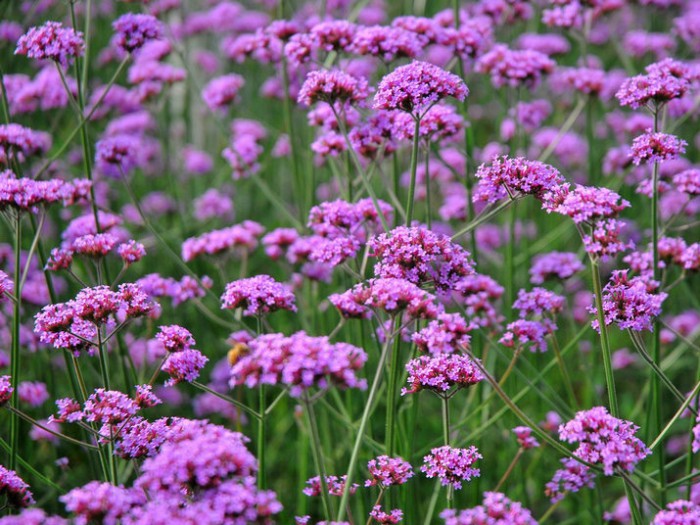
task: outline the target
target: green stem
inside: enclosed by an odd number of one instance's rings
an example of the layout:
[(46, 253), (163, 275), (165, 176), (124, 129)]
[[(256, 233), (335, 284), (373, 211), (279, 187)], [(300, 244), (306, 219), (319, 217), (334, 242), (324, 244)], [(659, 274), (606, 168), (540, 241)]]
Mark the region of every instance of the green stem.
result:
[(428, 142), (426, 142), (425, 161), (425, 177), (426, 193), (425, 197), (426, 201), (426, 224), (429, 230), (431, 227), (431, 214), (432, 210), (431, 205), (431, 189), (430, 170), (429, 172), (430, 164), (430, 146)]
[[(349, 488), (352, 484), (354, 472), (359, 456), (359, 452), (370, 416), (372, 411), (381, 380), (384, 366), (388, 355), (388, 351), (391, 341), (388, 337), (383, 346), (372, 383), (364, 409), (351, 455), (346, 474), (345, 488), (342, 495), (336, 521), (343, 521), (346, 513), (346, 507), (350, 493)], [(392, 321), (392, 329), (394, 324)]]
[(388, 456), (392, 457), (394, 453), (396, 420), (397, 412), (397, 391), (400, 368), (399, 364), (400, 358), (400, 334), (394, 338), (391, 359), (389, 365), (389, 380), (387, 390), (386, 436), (385, 449)]
[[(447, 396), (443, 396), (441, 400), (442, 408), (443, 441), (446, 446), (450, 446), (450, 422), (449, 403), (449, 399)], [(451, 510), (454, 506), (454, 487), (448, 484), (446, 497), (447, 501), (447, 508)]]
[(597, 315), (598, 319), (606, 384), (609, 399), (610, 411), (613, 416), (617, 417), (619, 413), (619, 409), (616, 392), (614, 376), (612, 365), (611, 350), (605, 317), (603, 308), (602, 295), (602, 287), (598, 260), (591, 259), (591, 269)]
[(415, 124), (414, 127), (414, 134), (412, 144), (410, 171), (410, 178), (409, 189), (406, 208), (406, 226), (410, 227), (413, 217), (414, 199), (417, 169), (420, 126), (420, 119), (414, 115)]
[(517, 452), (513, 459), (509, 465), (493, 491), (498, 493), (500, 489), (504, 484), (513, 471), (515, 467), (522, 455), (524, 450), (521, 446)]
[(11, 454), (9, 468), (16, 471), (19, 441), (19, 423), (18, 416), (16, 412), (19, 400), (18, 395), (18, 389), (20, 365), (19, 361), (20, 355), (20, 326), (21, 302), (21, 240), (22, 234), (21, 215), (17, 211), (15, 222), (15, 241), (14, 252), (15, 257), (14, 266), (14, 290), (15, 300), (13, 304), (12, 342), (11, 353), (11, 383), (13, 390), (11, 400), (11, 406), (14, 410), (11, 416), (10, 425), (10, 440)]
[[(321, 442), (316, 418), (312, 403), (310, 402), (307, 394), (304, 393), (303, 402), (307, 416), (311, 438), (312, 451), (314, 455), (314, 459), (317, 471), (320, 479), (321, 495), (325, 516), (327, 520), (331, 520), (333, 515), (332, 507), (326, 479), (325, 461), (324, 461)], [(350, 480), (346, 484), (346, 492), (349, 488)]]
[(505, 271), (506, 269), (505, 282), (506, 296), (505, 298), (506, 316), (508, 320), (512, 320), (513, 312), (512, 307), (515, 295), (515, 268), (514, 264), (515, 236), (516, 212), (515, 206), (511, 206), (509, 210), (508, 219), (508, 231), (509, 239), (505, 247)]
[[(652, 253), (653, 277), (655, 281), (660, 282), (658, 242), (659, 238), (659, 212), (658, 208), (659, 200), (659, 162), (654, 162), (652, 176)], [(652, 370), (651, 374), (653, 425), (654, 433), (659, 434), (661, 426), (663, 401), (663, 393), (661, 389), (661, 378)], [(666, 505), (665, 488), (666, 483), (665, 460), (665, 452), (664, 447), (658, 447), (657, 458), (660, 475), (659, 480), (661, 484), (661, 499), (662, 505)], [(661, 359), (660, 352), (660, 324), (657, 316), (654, 322), (652, 341), (652, 357), (654, 364), (658, 367)], [(654, 132), (659, 132), (658, 118), (659, 112), (657, 107), (653, 111), (654, 121)]]

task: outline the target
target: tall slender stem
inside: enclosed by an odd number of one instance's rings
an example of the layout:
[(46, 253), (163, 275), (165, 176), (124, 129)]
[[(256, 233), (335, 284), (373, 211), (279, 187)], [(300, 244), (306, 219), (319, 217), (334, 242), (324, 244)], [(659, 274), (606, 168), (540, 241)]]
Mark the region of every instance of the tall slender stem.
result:
[[(652, 227), (652, 253), (653, 277), (655, 281), (660, 282), (658, 242), (659, 238), (659, 212), (658, 207), (659, 195), (659, 163), (654, 161), (652, 172), (652, 207), (651, 211)], [(654, 433), (658, 434), (661, 428), (663, 400), (663, 393), (661, 387), (661, 378), (652, 369), (651, 374), (651, 386), (653, 422), (652, 427)], [(666, 504), (665, 488), (666, 484), (665, 459), (665, 451), (662, 445), (657, 452), (657, 458), (659, 469), (659, 480), (661, 484), (660, 492), (662, 505)], [(652, 357), (654, 364), (658, 366), (660, 362), (660, 326), (658, 316), (654, 322), (652, 341)], [(659, 110), (656, 106), (653, 112), (655, 133), (659, 131)]]
[(410, 227), (412, 221), (413, 215), (414, 202), (418, 157), (420, 126), (420, 118), (414, 116), (415, 122), (412, 149), (411, 153), (410, 176), (409, 189), (406, 208), (406, 220), (405, 224)]
[(591, 269), (597, 315), (598, 319), (602, 351), (605, 376), (611, 414), (616, 417), (619, 415), (619, 409), (616, 392), (614, 376), (612, 365), (611, 350), (607, 328), (605, 321), (602, 298), (602, 287), (598, 260), (591, 259)]
[[(304, 394), (303, 401), (308, 420), (311, 437), (312, 450), (317, 471), (319, 475), (321, 495), (325, 515), (327, 520), (331, 521), (333, 514), (332, 507), (327, 486), (325, 464), (317, 421), (312, 403), (309, 401), (308, 394)], [(349, 479), (346, 484), (346, 491), (349, 490)]]
[[(446, 395), (441, 398), (442, 408), (442, 415), (443, 437), (444, 445), (449, 446), (450, 444), (450, 422), (449, 403), (449, 399)], [(447, 508), (452, 509), (454, 505), (454, 489), (452, 485), (448, 485), (447, 490)]]
[[(359, 456), (359, 451), (373, 407), (375, 398), (377, 394), (383, 373), (384, 364), (386, 360), (391, 341), (388, 337), (383, 346), (372, 383), (364, 409), (351, 455), (346, 474), (345, 485), (336, 519), (338, 522), (343, 521), (346, 513), (346, 507), (350, 493), (349, 488), (352, 484), (354, 472)], [(391, 323), (393, 333), (394, 322)]]
[(15, 257), (14, 266), (14, 290), (15, 300), (13, 304), (12, 342), (11, 353), (11, 383), (13, 390), (11, 401), (11, 406), (13, 410), (10, 421), (10, 437), (11, 455), (9, 469), (15, 470), (17, 462), (19, 439), (19, 422), (17, 413), (15, 411), (18, 407), (18, 389), (20, 365), (19, 361), (20, 353), (20, 326), (21, 304), (21, 242), (22, 232), (21, 215), (17, 210), (15, 224), (15, 241), (14, 252)]
[(396, 336), (393, 342), (393, 346), (391, 358), (389, 365), (389, 379), (387, 391), (386, 437), (385, 444), (386, 454), (391, 457), (394, 453), (396, 420), (397, 406), (397, 386), (400, 368), (399, 364), (400, 358), (400, 345), (401, 341), (400, 336)]
[[(258, 391), (258, 412), (260, 416), (258, 423), (257, 450), (259, 468), (257, 482), (258, 488), (262, 490), (266, 488), (266, 451), (265, 447), (266, 443), (267, 426), (266, 417), (266, 406), (265, 385), (260, 383)], [(262, 333), (263, 329), (262, 322), (262, 318), (259, 314), (256, 319), (257, 324), (256, 328), (256, 332), (259, 337)]]
[(517, 452), (513, 459), (509, 465), (493, 491), (498, 492), (503, 485), (511, 474), (523, 453), (524, 448), (520, 447)]

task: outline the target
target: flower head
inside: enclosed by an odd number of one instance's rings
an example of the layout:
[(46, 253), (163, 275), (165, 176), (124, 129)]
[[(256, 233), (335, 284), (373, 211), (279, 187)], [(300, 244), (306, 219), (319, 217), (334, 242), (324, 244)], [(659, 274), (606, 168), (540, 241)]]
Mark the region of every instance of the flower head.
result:
[(28, 507), (34, 503), (32, 492), (29, 489), (29, 485), (20, 478), (15, 471), (7, 469), (0, 464), (0, 495), (4, 496), (11, 507), (18, 508)]
[(295, 298), (289, 287), (276, 281), (268, 275), (259, 275), (251, 278), (238, 280), (227, 284), (226, 289), (222, 297), (222, 308), (230, 309), (243, 308), (243, 315), (254, 316), (265, 314), (280, 310), (296, 311)]
[(442, 512), (440, 516), (445, 520), (445, 525), (537, 525), (537, 521), (533, 517), (530, 511), (518, 502), (512, 501), (503, 494), (498, 492), (484, 492), (483, 504), (470, 509), (460, 511), (449, 509)]
[(545, 495), (550, 498), (551, 503), (555, 503), (563, 499), (566, 494), (570, 493), (574, 493), (585, 487), (594, 488), (595, 473), (591, 472), (589, 467), (572, 458), (564, 458), (560, 461), (565, 467), (556, 471), (551, 481), (546, 484)]
[(369, 461), (367, 466), (371, 478), (365, 481), (365, 487), (374, 486), (379, 486), (383, 488), (395, 485), (401, 485), (406, 483), (414, 474), (412, 466), (401, 457), (396, 457), (392, 458), (386, 455), (382, 455)]
[(375, 96), (373, 105), (374, 109), (399, 110), (414, 114), (414, 116), (421, 116), (430, 106), (447, 97), (453, 97), (461, 101), (465, 99), (468, 94), (468, 89), (462, 80), (457, 76), (427, 62), (414, 61), (413, 63), (400, 67), (382, 78)]
[(673, 135), (662, 133), (652, 133), (649, 128), (646, 133), (635, 138), (633, 142), (630, 155), (635, 165), (658, 162), (660, 163), (677, 158), (680, 154), (685, 152), (685, 148), (687, 142)]
[(146, 42), (161, 38), (163, 32), (162, 23), (152, 15), (128, 13), (121, 16), (112, 23), (115, 34), (115, 44), (126, 52), (131, 53), (143, 47)]
[(430, 453), (424, 457), (424, 464), (421, 468), (428, 478), (438, 477), (443, 486), (451, 485), (456, 489), (462, 489), (462, 481), (469, 481), (474, 477), (480, 477), (480, 469), (474, 468), (474, 464), (483, 457), (473, 445), (468, 448), (453, 448), (449, 446), (442, 446), (444, 447), (433, 448)]
[(424, 389), (428, 389), (442, 395), (446, 395), (453, 387), (464, 388), (478, 383), (483, 380), (483, 376), (479, 368), (469, 357), (457, 354), (438, 354), (429, 356), (421, 356), (408, 362), (406, 366), (408, 373), (407, 383), (411, 386), (402, 390), (401, 395), (419, 392)]
[(60, 22), (49, 21), (38, 27), (32, 27), (26, 34), (22, 35), (18, 41), (15, 53), (39, 60), (51, 60), (65, 67), (69, 65), (75, 58), (83, 55), (85, 47), (82, 33), (76, 32), (71, 28), (64, 28)]
[(309, 72), (299, 92), (298, 102), (305, 105), (310, 106), (317, 102), (326, 102), (333, 105), (337, 102), (353, 104), (362, 102), (368, 96), (368, 88), (367, 81), (362, 78), (358, 78), (338, 70), (327, 71), (323, 70)]

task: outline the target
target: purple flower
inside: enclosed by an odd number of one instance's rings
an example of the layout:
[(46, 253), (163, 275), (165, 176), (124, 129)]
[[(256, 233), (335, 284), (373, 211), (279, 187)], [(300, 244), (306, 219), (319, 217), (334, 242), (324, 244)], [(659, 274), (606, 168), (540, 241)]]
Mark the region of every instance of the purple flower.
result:
[(543, 316), (552, 316), (560, 312), (565, 306), (565, 298), (544, 288), (537, 287), (528, 292), (521, 288), (518, 292), (518, 297), (513, 304), (513, 308), (517, 309), (521, 318), (525, 318), (529, 315)]
[(688, 169), (674, 175), (673, 178), (673, 183), (679, 191), (695, 196), (700, 195), (700, 169)]
[(477, 61), (476, 68), (478, 72), (490, 74), (492, 83), (497, 88), (508, 86), (514, 88), (521, 86), (533, 88), (539, 84), (542, 77), (552, 72), (556, 63), (546, 55), (534, 50), (511, 50), (506, 45), (498, 44), (492, 50), (485, 54)]
[(556, 471), (551, 481), (547, 482), (545, 490), (545, 494), (553, 504), (564, 498), (566, 494), (577, 492), (585, 487), (594, 488), (595, 473), (591, 472), (589, 467), (572, 458), (564, 458), (560, 461), (565, 467)]
[(536, 438), (532, 434), (532, 428), (525, 426), (519, 426), (512, 429), (512, 430), (516, 436), (519, 446), (524, 450), (536, 448), (540, 446), (540, 445)]
[(264, 230), (263, 226), (253, 221), (247, 220), (240, 224), (218, 230), (214, 230), (203, 234), (197, 237), (193, 237), (185, 240), (182, 245), (182, 256), (185, 261), (188, 262), (204, 254), (211, 255), (216, 255), (232, 249), (251, 251), (258, 245), (258, 238)]
[(157, 452), (160, 446), (165, 442), (169, 430), (166, 419), (160, 419), (152, 423), (138, 416), (132, 418), (125, 424), (119, 427), (119, 431), (113, 441), (115, 455), (124, 459), (134, 459), (148, 457), (153, 457)]
[(12, 397), (14, 390), (12, 386), (11, 377), (7, 375), (3, 375), (5, 376), (0, 376), (0, 407), (8, 403)]
[(455, 314), (442, 313), (434, 320), (430, 321), (426, 327), (412, 335), (412, 339), (418, 349), (429, 354), (460, 353), (465, 349), (469, 348), (471, 338), (468, 334), (472, 329), (472, 327), (461, 314)]
[(163, 28), (161, 22), (152, 15), (142, 14), (127, 13), (115, 20), (112, 25), (115, 32), (115, 39), (114, 43), (120, 48), (129, 53), (139, 49), (147, 42), (161, 38), (163, 33)]
[(414, 61), (413, 63), (398, 68), (382, 78), (376, 92), (373, 105), (373, 109), (399, 110), (411, 113), (419, 119), (429, 107), (446, 97), (453, 97), (461, 101), (465, 99), (469, 92), (463, 81), (457, 76), (427, 62)]
[(700, 506), (691, 501), (683, 500), (677, 500), (668, 504), (665, 509), (658, 512), (650, 525), (695, 525), (700, 523)]
[(257, 337), (248, 343), (249, 351), (231, 367), (230, 383), (231, 387), (242, 385), (252, 388), (266, 384), (279, 384), (290, 388), (290, 395), (297, 398), (304, 392), (314, 387), (324, 390), (334, 385), (340, 388), (366, 388), (366, 381), (357, 377), (356, 373), (363, 367), (368, 355), (361, 349), (347, 343), (331, 343), (327, 337), (312, 337), (301, 331), (287, 337), (280, 334), (268, 334)]
[(361, 283), (341, 294), (334, 294), (329, 297), (329, 301), (337, 308), (344, 318), (370, 318), (372, 308), (384, 311), (390, 314), (396, 314), (405, 310), (410, 317), (417, 319), (433, 319), (440, 313), (440, 309), (435, 302), (435, 297), (407, 280), (398, 278), (379, 278), (370, 280), (366, 283)]
[(177, 325), (159, 326), (159, 331), (154, 338), (159, 341), (168, 352), (179, 352), (190, 349), (196, 344), (192, 334), (186, 329)]
[(478, 169), (475, 175), (479, 180), (473, 195), (473, 201), (492, 203), (496, 202), (507, 197), (515, 198), (525, 195), (532, 195), (539, 199), (548, 191), (563, 183), (564, 179), (556, 169), (549, 165), (536, 161), (530, 161), (522, 157), (514, 158), (505, 156), (494, 158), (490, 164), (482, 164)]
[(83, 412), (87, 421), (113, 425), (121, 423), (125, 421), (137, 413), (139, 409), (138, 404), (132, 399), (122, 392), (98, 388), (88, 398), (84, 404)]
[[(0, 125), (0, 166), (9, 164), (11, 159), (15, 158), (20, 161), (45, 153), (51, 148), (51, 136), (47, 133), (34, 130), (14, 123)], [(59, 188), (54, 185), (53, 189), (45, 183), (31, 179), (21, 178), (17, 179), (20, 184), (19, 189), (23, 189), (25, 194), (29, 194), (38, 192), (46, 194), (51, 190), (55, 193)], [(1, 174), (4, 184), (11, 183), (10, 180), (17, 178), (12, 172), (6, 171)], [(10, 187), (8, 191), (14, 191)], [(35, 184), (30, 184), (30, 180)]]
[(685, 152), (685, 148), (687, 142), (673, 135), (661, 133), (652, 133), (649, 128), (646, 133), (640, 136), (636, 137), (633, 141), (630, 155), (635, 165), (659, 162), (659, 163), (677, 158), (680, 154)]
[(671, 59), (667, 59), (650, 65), (646, 67), (647, 74), (635, 76), (628, 79), (621, 85), (616, 95), (622, 106), (630, 106), (633, 110), (651, 103), (658, 105), (683, 96), (690, 87), (690, 75), (689, 68), (684, 64)]
[(645, 444), (634, 435), (639, 428), (631, 422), (619, 419), (610, 415), (605, 407), (594, 407), (585, 411), (579, 411), (573, 419), (559, 427), (559, 438), (569, 443), (578, 443), (578, 447), (574, 452), (575, 456), (590, 463), (601, 465), (606, 476), (612, 476), (616, 468), (630, 472), (634, 470), (636, 464), (652, 453)]
[(564, 280), (585, 269), (577, 254), (570, 252), (550, 252), (535, 256), (530, 271), (530, 281), (534, 284), (542, 284), (549, 279), (555, 278)]
[(571, 217), (575, 223), (590, 223), (602, 219), (608, 219), (616, 217), (624, 209), (630, 206), (629, 202), (621, 197), (618, 193), (603, 187), (598, 187), (578, 185), (572, 190), (568, 183), (552, 187), (543, 197), (543, 208), (549, 213), (554, 212)]
[(96, 167), (106, 175), (116, 178), (128, 175), (134, 168), (138, 166), (138, 154), (140, 147), (138, 139), (130, 135), (117, 135), (105, 138), (97, 142), (95, 158)]
[[(636, 331), (653, 330), (653, 320), (660, 315), (662, 310), (661, 306), (668, 294), (658, 291), (658, 283), (650, 279), (640, 276), (630, 278), (627, 270), (615, 270), (609, 281), (603, 289), (603, 307), (606, 326), (616, 322), (620, 329), (628, 329)], [(595, 319), (591, 324), (595, 329), (599, 331), (599, 322)], [(590, 306), (589, 313), (597, 314), (595, 306)]]
[(130, 265), (141, 260), (146, 254), (145, 247), (140, 243), (133, 240), (130, 240), (125, 243), (120, 244), (117, 248), (117, 252), (126, 266)]
[(423, 49), (423, 43), (415, 34), (399, 27), (376, 26), (358, 27), (347, 50), (352, 53), (363, 56), (365, 55), (378, 57), (387, 63), (399, 58), (414, 58), (420, 54)]
[(552, 322), (545, 322), (521, 319), (519, 319), (507, 325), (507, 330), (498, 342), (507, 347), (511, 347), (515, 346), (519, 349), (530, 344), (530, 351), (538, 350), (544, 353), (547, 349), (546, 336), (550, 334), (555, 327)]
[(45, 383), (39, 382), (23, 381), (18, 384), (17, 389), (18, 398), (22, 402), (32, 407), (36, 407), (40, 406), (50, 398), (49, 393)]
[(0, 465), (0, 495), (7, 499), (8, 505), (13, 508), (23, 508), (34, 504), (33, 494), (29, 489), (29, 485), (20, 478), (15, 471), (6, 468)]
[(590, 235), (584, 235), (583, 241), (586, 252), (593, 257), (598, 258), (608, 258), (634, 247), (633, 242), (625, 242), (622, 238), (622, 232), (626, 223), (613, 219), (598, 221), (593, 228)]
[(430, 390), (441, 396), (450, 397), (454, 392), (447, 393), (454, 387), (458, 389), (465, 388), (478, 383), (483, 380), (483, 376), (479, 368), (469, 357), (457, 354), (437, 354), (428, 356), (421, 356), (408, 362), (406, 366), (408, 373), (407, 381), (411, 388), (402, 388), (401, 395), (415, 393), (425, 389)]
[(297, 101), (301, 104), (310, 106), (317, 102), (325, 102), (332, 105), (338, 102), (349, 104), (359, 103), (366, 99), (368, 92), (367, 81), (363, 78), (358, 78), (338, 70), (327, 71), (323, 70), (309, 72), (298, 94)]
[(109, 233), (91, 234), (84, 235), (79, 237), (74, 240), (71, 247), (74, 254), (96, 259), (105, 256), (112, 251), (117, 242), (117, 238)]
[(440, 515), (445, 521), (445, 525), (537, 525), (537, 521), (533, 517), (530, 511), (518, 502), (512, 501), (503, 494), (496, 492), (485, 492), (483, 504), (470, 509), (459, 511), (451, 509), (444, 510)]
[(421, 227), (407, 227), (401, 226), (369, 240), (370, 255), (380, 259), (375, 267), (375, 275), (382, 278), (401, 278), (418, 285), (433, 283), (437, 290), (450, 290), (463, 278), (474, 274), (473, 265), (469, 252), (446, 236)]
[[(345, 490), (346, 482), (346, 476), (344, 475), (340, 477), (332, 475), (328, 475), (325, 479), (329, 496), (330, 495), (341, 497)], [(311, 497), (320, 496), (322, 491), (322, 484), (319, 476), (310, 478), (306, 482), (306, 487), (301, 491), (307, 496)], [(356, 491), (359, 485), (353, 483), (349, 490), (349, 494), (354, 494)]]
[(382, 507), (379, 505), (375, 505), (369, 515), (372, 520), (379, 524), (397, 524), (402, 520), (403, 516), (403, 511), (399, 509), (393, 509), (388, 513), (382, 510)]
[(85, 46), (82, 33), (76, 32), (71, 28), (64, 28), (60, 22), (49, 21), (38, 27), (33, 27), (25, 34), (19, 38), (15, 54), (25, 55), (38, 60), (52, 60), (65, 67), (72, 63), (73, 59), (83, 55)]
[(205, 366), (209, 359), (196, 349), (187, 348), (178, 352), (169, 354), (161, 368), (161, 370), (170, 376), (164, 385), (172, 386), (181, 382), (194, 382), (199, 376), (201, 369)]
[(430, 453), (424, 457), (424, 463), (421, 467), (421, 471), (425, 473), (428, 478), (438, 477), (443, 486), (451, 485), (456, 489), (462, 489), (462, 481), (469, 481), (474, 477), (480, 477), (480, 470), (473, 466), (482, 456), (474, 445), (467, 448), (453, 448), (449, 446), (441, 446), (443, 447), (433, 448)]
[(244, 316), (257, 316), (270, 313), (279, 310), (288, 310), (296, 313), (295, 296), (287, 285), (278, 282), (268, 275), (263, 274), (249, 278), (237, 280), (227, 284), (225, 291), (221, 298), (222, 308), (229, 309), (242, 308)]
[(202, 98), (208, 107), (213, 110), (222, 109), (237, 101), (239, 93), (245, 82), (242, 76), (235, 74), (228, 74), (213, 79), (205, 85), (202, 91)]
[(76, 488), (59, 498), (65, 505), (67, 511), (77, 516), (76, 525), (86, 525), (98, 520), (104, 523), (118, 523), (128, 512), (132, 506), (144, 502), (145, 496), (138, 491), (115, 486), (105, 482), (92, 481), (82, 487)]
[(370, 475), (370, 479), (366, 480), (364, 485), (365, 487), (378, 486), (383, 489), (392, 486), (405, 484), (414, 474), (412, 466), (401, 457), (396, 457), (392, 458), (385, 455), (381, 455), (369, 461), (367, 467)]

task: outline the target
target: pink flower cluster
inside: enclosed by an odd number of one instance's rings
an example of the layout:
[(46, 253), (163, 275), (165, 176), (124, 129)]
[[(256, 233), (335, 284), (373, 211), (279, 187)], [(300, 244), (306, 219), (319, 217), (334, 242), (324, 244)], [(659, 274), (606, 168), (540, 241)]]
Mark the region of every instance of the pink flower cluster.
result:
[(401, 395), (416, 393), (425, 389), (432, 391), (441, 396), (449, 397), (455, 393), (450, 390), (465, 388), (476, 384), (483, 380), (484, 378), (479, 368), (469, 357), (457, 354), (436, 354), (438, 355), (423, 356), (410, 360), (406, 365), (408, 376), (407, 381), (410, 387), (402, 389)]
[(452, 509), (446, 509), (440, 515), (445, 521), (445, 525), (536, 525), (537, 523), (530, 511), (518, 502), (512, 501), (503, 494), (498, 492), (484, 492), (483, 504), (470, 509), (459, 511)]
[(474, 467), (475, 463), (483, 457), (473, 445), (468, 448), (455, 448), (448, 446), (441, 446), (443, 447), (433, 448), (430, 453), (424, 457), (424, 463), (421, 467), (421, 471), (429, 478), (437, 477), (443, 486), (451, 485), (454, 489), (462, 489), (462, 481), (470, 481), (472, 478), (480, 476), (480, 470)]
[(242, 279), (227, 284), (225, 291), (221, 298), (222, 308), (230, 309), (242, 308), (244, 316), (259, 316), (281, 310), (296, 311), (295, 298), (293, 293), (287, 285), (278, 282), (268, 275), (258, 275), (250, 278)]

